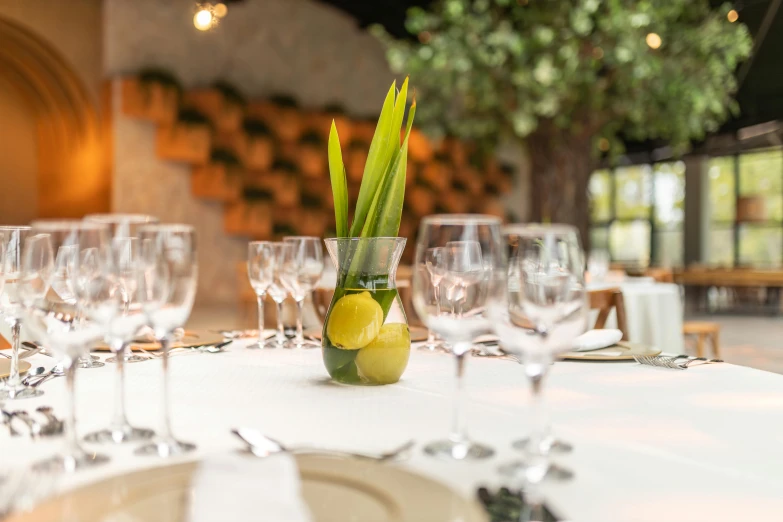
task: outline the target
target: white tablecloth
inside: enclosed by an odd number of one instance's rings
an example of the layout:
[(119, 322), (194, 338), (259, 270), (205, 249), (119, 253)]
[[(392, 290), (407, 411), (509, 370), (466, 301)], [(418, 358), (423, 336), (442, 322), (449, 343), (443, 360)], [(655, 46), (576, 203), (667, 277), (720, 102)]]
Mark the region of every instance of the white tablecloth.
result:
[[(557, 434), (573, 443), (576, 451), (559, 459), (576, 473), (574, 481), (546, 487), (545, 493), (553, 507), (570, 520), (603, 522), (783, 520), (783, 443), (783, 376), (722, 363), (678, 372), (626, 363), (560, 362), (554, 366), (546, 388)], [(245, 425), (256, 427), (290, 444), (309, 443), (360, 450), (385, 450), (413, 437), (419, 445), (445, 435), (449, 427), (454, 364), (450, 355), (415, 352), (400, 384), (376, 387), (354, 387), (332, 384), (322, 366), (320, 350), (246, 350), (236, 341), (228, 353), (183, 355), (172, 359), (174, 429), (180, 438), (198, 443), (199, 449), (194, 458), (241, 447), (229, 432), (230, 427)], [(499, 485), (498, 465), (518, 456), (509, 443), (525, 434), (527, 392), (521, 366), (509, 360), (473, 358), (468, 363), (468, 416), (471, 435), (497, 448), (497, 456), (481, 462), (443, 462), (423, 455), (419, 446), (407, 466), (450, 484), (470, 496), (480, 484)], [(108, 422), (111, 414), (114, 366), (80, 371), (77, 386), (80, 432), (85, 433)], [(138, 425), (156, 427), (160, 410), (160, 360), (128, 365), (130, 419)], [(164, 465), (170, 462), (150, 457), (134, 457), (130, 447), (101, 447), (112, 456), (112, 463), (65, 479), (63, 488), (138, 468)], [(60, 440), (32, 442), (25, 437), (11, 438), (4, 432), (0, 433), (2, 468), (29, 463), (56, 450)], [(30, 410), (41, 404), (53, 405), (63, 415), (65, 383), (61, 377), (43, 385), (45, 396), (12, 404)], [(36, 363), (51, 361), (36, 355)]]
[[(675, 284), (638, 281), (640, 282), (626, 282), (617, 284), (597, 283), (588, 284), (589, 290), (617, 287), (621, 289), (624, 298), (627, 320), (628, 336), (630, 341), (651, 345), (659, 348), (666, 353), (684, 353), (684, 341), (682, 333), (683, 319), (683, 310), (679, 287)], [(616, 328), (616, 317), (613, 310), (606, 326)]]

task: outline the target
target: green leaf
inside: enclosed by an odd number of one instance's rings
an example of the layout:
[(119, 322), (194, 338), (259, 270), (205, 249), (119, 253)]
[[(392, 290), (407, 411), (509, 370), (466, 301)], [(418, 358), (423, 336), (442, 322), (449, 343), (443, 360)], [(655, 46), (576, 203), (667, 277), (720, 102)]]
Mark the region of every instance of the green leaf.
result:
[(362, 237), (394, 237), (398, 235), (402, 212), (405, 189), (408, 143), (408, 136), (406, 135), (402, 147), (396, 157), (394, 163), (384, 177), (383, 184), (377, 192), (372, 204), (365, 226), (362, 231)]
[(337, 237), (348, 237), (348, 196), (346, 176), (337, 129), (333, 119), (331, 127), (328, 144), (328, 158), (331, 182), (335, 213), (336, 229)]
[(395, 83), (393, 83), (387, 94), (370, 147), (356, 204), (354, 219), (349, 232), (350, 237), (357, 237), (362, 229), (370, 207), (392, 156), (397, 147), (398, 139), (391, 143), (393, 117), (394, 119)]

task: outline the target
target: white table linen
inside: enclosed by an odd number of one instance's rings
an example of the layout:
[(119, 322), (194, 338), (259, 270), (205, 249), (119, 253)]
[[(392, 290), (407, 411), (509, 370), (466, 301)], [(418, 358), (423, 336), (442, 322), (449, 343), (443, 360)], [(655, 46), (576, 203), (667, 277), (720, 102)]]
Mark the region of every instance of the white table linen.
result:
[[(780, 520), (783, 516), (783, 446), (779, 441), (783, 428), (783, 376), (726, 364), (707, 365), (679, 372), (627, 363), (558, 362), (547, 381), (546, 392), (557, 434), (575, 445), (574, 453), (558, 458), (576, 473), (573, 482), (547, 485), (544, 491), (552, 507), (569, 520), (603, 522)], [(496, 448), (496, 457), (480, 462), (445, 462), (423, 455), (421, 445), (446, 435), (451, 418), (454, 360), (447, 354), (412, 352), (409, 368), (398, 385), (355, 387), (333, 384), (326, 375), (319, 350), (247, 350), (239, 340), (220, 354), (189, 354), (172, 358), (173, 428), (179, 438), (199, 444), (192, 458), (201, 459), (243, 447), (230, 433), (230, 428), (247, 424), (290, 444), (303, 444), (381, 452), (414, 437), (418, 445), (411, 460), (402, 464), (472, 495), (478, 486), (503, 484), (497, 466), (520, 456), (510, 445), (527, 432), (527, 389), (521, 366), (509, 360), (474, 357), (468, 361), (466, 415), (471, 436)], [(112, 416), (114, 367), (108, 364), (103, 368), (79, 371), (77, 389), (80, 434), (105, 426)], [(160, 360), (128, 365), (129, 417), (138, 426), (158, 427), (161, 385)], [(64, 478), (60, 485), (64, 489), (128, 471), (182, 461), (133, 456), (133, 447), (91, 446), (111, 455), (112, 463)], [(11, 437), (0, 431), (0, 452), (3, 468), (28, 464), (57, 450), (63, 441)], [(61, 378), (43, 384), (46, 395), (5, 406), (30, 410), (42, 404), (53, 405), (60, 416), (64, 414), (65, 381)], [(51, 359), (35, 355), (34, 363), (51, 363)]]
[[(644, 281), (615, 283), (588, 283), (588, 290), (594, 290), (617, 287), (621, 289), (624, 299), (629, 341), (641, 343), (656, 347), (667, 353), (679, 354), (684, 353), (684, 339), (682, 334), (683, 318), (683, 308), (678, 285), (670, 283), (659, 283)], [(613, 309), (607, 322), (606, 328), (617, 328), (615, 311)], [(594, 316), (590, 325), (594, 324)]]

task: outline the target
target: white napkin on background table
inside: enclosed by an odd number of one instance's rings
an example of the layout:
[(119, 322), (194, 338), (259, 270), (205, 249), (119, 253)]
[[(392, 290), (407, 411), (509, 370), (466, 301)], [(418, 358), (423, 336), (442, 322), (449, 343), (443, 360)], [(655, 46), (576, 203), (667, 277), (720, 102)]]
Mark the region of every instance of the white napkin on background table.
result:
[(301, 485), (296, 461), (289, 454), (279, 454), (263, 458), (235, 453), (208, 456), (200, 465), (191, 484), (192, 497), (187, 522), (245, 521), (258, 520), (281, 522), (312, 522), (312, 517), (301, 495)]
[(572, 350), (576, 352), (589, 351), (595, 350), (611, 346), (615, 344), (621, 340), (623, 335), (619, 329), (594, 329), (586, 332), (574, 339), (572, 346)]

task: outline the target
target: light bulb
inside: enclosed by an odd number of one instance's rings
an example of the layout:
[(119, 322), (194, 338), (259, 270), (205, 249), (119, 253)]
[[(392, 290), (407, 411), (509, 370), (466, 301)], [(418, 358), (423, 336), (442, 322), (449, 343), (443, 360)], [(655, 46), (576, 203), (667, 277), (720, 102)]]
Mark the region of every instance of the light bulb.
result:
[(213, 24), (213, 14), (207, 9), (202, 9), (197, 11), (193, 18), (194, 25), (198, 30), (205, 31), (209, 30)]
[(215, 4), (213, 8), (213, 14), (218, 18), (222, 18), (226, 16), (227, 12), (227, 5), (221, 2), (216, 4)]
[(662, 45), (662, 40), (660, 36), (656, 33), (649, 33), (646, 37), (646, 42), (649, 47), (653, 49), (657, 49)]
[(739, 16), (737, 11), (733, 9), (727, 13), (727, 18), (729, 22), (733, 23), (737, 21)]

